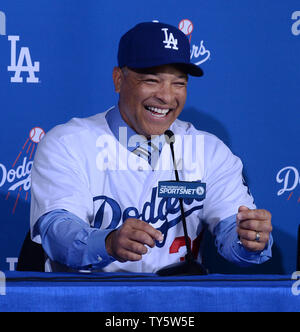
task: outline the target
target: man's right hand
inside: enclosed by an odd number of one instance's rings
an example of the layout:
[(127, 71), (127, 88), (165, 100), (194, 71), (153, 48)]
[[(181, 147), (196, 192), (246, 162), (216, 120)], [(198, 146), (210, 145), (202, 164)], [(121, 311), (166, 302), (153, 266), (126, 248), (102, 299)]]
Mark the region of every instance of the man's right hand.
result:
[(142, 259), (142, 255), (146, 254), (148, 250), (146, 245), (152, 248), (155, 246), (155, 241), (163, 241), (163, 237), (162, 233), (144, 221), (132, 218), (130, 218), (125, 221), (121, 227), (114, 231), (109, 234), (106, 239), (106, 249), (109, 255), (113, 257), (117, 260), (121, 262), (132, 261), (138, 261)]

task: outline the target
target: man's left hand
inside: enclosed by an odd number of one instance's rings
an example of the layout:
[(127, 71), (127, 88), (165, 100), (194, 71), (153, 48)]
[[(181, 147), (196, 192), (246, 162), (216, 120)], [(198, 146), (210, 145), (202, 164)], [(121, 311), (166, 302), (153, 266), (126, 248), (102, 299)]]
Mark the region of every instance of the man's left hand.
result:
[(247, 250), (252, 251), (260, 251), (264, 250), (268, 242), (270, 237), (270, 233), (272, 232), (271, 215), (269, 211), (262, 209), (256, 209), (252, 210), (244, 206), (240, 206), (238, 211), (237, 218), (237, 232), (239, 236), (240, 240), (242, 244)]

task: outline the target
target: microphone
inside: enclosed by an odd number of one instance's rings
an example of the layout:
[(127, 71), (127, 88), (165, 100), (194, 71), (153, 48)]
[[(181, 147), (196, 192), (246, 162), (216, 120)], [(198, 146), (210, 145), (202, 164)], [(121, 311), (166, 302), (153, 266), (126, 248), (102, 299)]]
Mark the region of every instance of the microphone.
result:
[[(185, 261), (183, 262), (172, 264), (168, 266), (157, 271), (157, 274), (161, 276), (182, 275), (207, 275), (207, 271), (205, 267), (200, 263), (195, 260), (192, 253), (191, 246), (188, 235), (187, 227), (184, 209), (183, 203), (183, 199), (179, 198), (182, 222), (184, 231), (185, 243), (187, 249), (187, 253), (185, 257)], [(174, 150), (175, 136), (171, 129), (164, 132), (166, 143), (170, 145), (171, 152), (175, 174), (176, 182), (180, 182), (176, 163)]]
[(168, 144), (172, 144), (170, 143), (174, 144), (175, 142), (175, 137), (174, 133), (170, 130), (166, 130), (164, 134), (165, 135), (165, 139)]
[(177, 182), (179, 182), (179, 177), (177, 167), (175, 160), (174, 147), (175, 140), (175, 136), (173, 132), (170, 130), (168, 130), (164, 132), (165, 138), (166, 143), (170, 145), (170, 146), (172, 157), (175, 173), (175, 177)]

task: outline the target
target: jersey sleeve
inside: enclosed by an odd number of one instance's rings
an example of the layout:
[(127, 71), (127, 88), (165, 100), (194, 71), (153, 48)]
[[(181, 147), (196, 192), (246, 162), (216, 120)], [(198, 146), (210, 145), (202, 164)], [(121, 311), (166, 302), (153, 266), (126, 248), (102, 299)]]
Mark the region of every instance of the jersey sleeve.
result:
[(237, 214), (239, 206), (244, 205), (251, 209), (257, 208), (255, 207), (254, 200), (246, 183), (243, 177), (243, 165), (240, 159), (232, 153), (228, 147), (220, 140), (213, 135), (207, 135), (205, 138), (205, 153), (204, 151), (205, 165), (204, 182), (206, 182), (207, 190), (206, 199), (204, 205), (204, 220), (208, 225), (211, 232), (213, 233), (215, 227), (220, 221)]
[(43, 248), (50, 260), (51, 264), (59, 263), (63, 265), (67, 268), (80, 269), (101, 269), (115, 260), (114, 258), (108, 255), (105, 244), (105, 240), (109, 233), (113, 231), (112, 229), (105, 230), (101, 230), (89, 227), (86, 223), (79, 218), (68, 211), (60, 210), (54, 210), (43, 216), (39, 220), (37, 224), (37, 228), (42, 240)]
[(76, 147), (72, 146), (72, 139), (65, 140), (65, 137), (60, 135), (60, 130), (54, 129), (42, 139), (38, 146), (35, 157), (31, 174), (31, 201), (30, 220), (31, 232), (33, 241), (40, 243), (41, 241), (40, 235), (34, 233), (34, 226), (41, 216), (53, 210), (60, 209), (66, 210), (72, 213), (88, 223), (92, 223), (93, 209), (93, 200), (89, 188), (88, 179), (83, 169), (84, 164), (76, 154)]

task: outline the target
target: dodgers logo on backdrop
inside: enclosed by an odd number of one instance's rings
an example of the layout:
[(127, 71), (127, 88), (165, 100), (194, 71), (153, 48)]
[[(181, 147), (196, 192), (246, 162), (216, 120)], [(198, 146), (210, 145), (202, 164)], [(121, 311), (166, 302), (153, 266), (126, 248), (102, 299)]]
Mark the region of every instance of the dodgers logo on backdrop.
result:
[(300, 177), (299, 172), (297, 168), (293, 166), (289, 166), (282, 168), (277, 174), (276, 179), (277, 183), (281, 184), (281, 188), (277, 193), (278, 196), (281, 196), (285, 194), (287, 195), (287, 200), (294, 199), (296, 199), (299, 204), (300, 202), (300, 195), (299, 190), (297, 194), (297, 189), (299, 189), (300, 183)]
[(14, 214), (18, 204), (18, 202), (22, 194), (24, 194), (24, 200), (28, 201), (29, 191), (31, 187), (31, 171), (33, 163), (32, 159), (37, 145), (43, 137), (44, 137), (45, 133), (43, 129), (39, 127), (35, 127), (30, 130), (29, 135), (23, 145), (17, 156), (10, 169), (8, 169), (5, 165), (0, 163), (0, 188), (8, 185), (6, 199), (7, 201), (12, 193), (16, 192), (16, 197), (12, 212)]
[(168, 28), (164, 28), (162, 29), (161, 29), (164, 33), (165, 40), (162, 42), (165, 44), (165, 48), (169, 49), (178, 50), (177, 44), (178, 46), (178, 40), (174, 38), (174, 36), (171, 32), (170, 33)]
[(296, 11), (292, 13), (292, 17), (290, 18), (295, 21), (292, 25), (291, 30), (293, 35), (298, 36), (300, 35), (300, 11)]
[[(211, 53), (206, 47), (203, 40), (202, 40), (197, 44), (191, 44), (191, 60), (194, 64), (198, 65), (198, 66), (205, 62), (210, 58), (211, 54)], [(192, 22), (188, 19), (185, 19), (181, 20), (178, 26), (178, 28), (189, 38), (190, 44), (192, 38), (192, 34), (194, 30), (194, 26)]]
[[(24, 79), (20, 76), (22, 72), (26, 72), (29, 76), (25, 79), (27, 83), (39, 83), (39, 78), (35, 76), (35, 73), (38, 73), (40, 69), (40, 63), (36, 61), (32, 63), (31, 55), (28, 47), (21, 47), (19, 54), (17, 54), (17, 42), (21, 40), (19, 36), (8, 36), (8, 40), (10, 41), (11, 45), (11, 62), (10, 67), (9, 65), (7, 70), (15, 73), (13, 77), (9, 80), (13, 83), (22, 83)], [(18, 55), (18, 61), (16, 60)]]
[(0, 11), (0, 35), (6, 35), (6, 18), (5, 13)]

